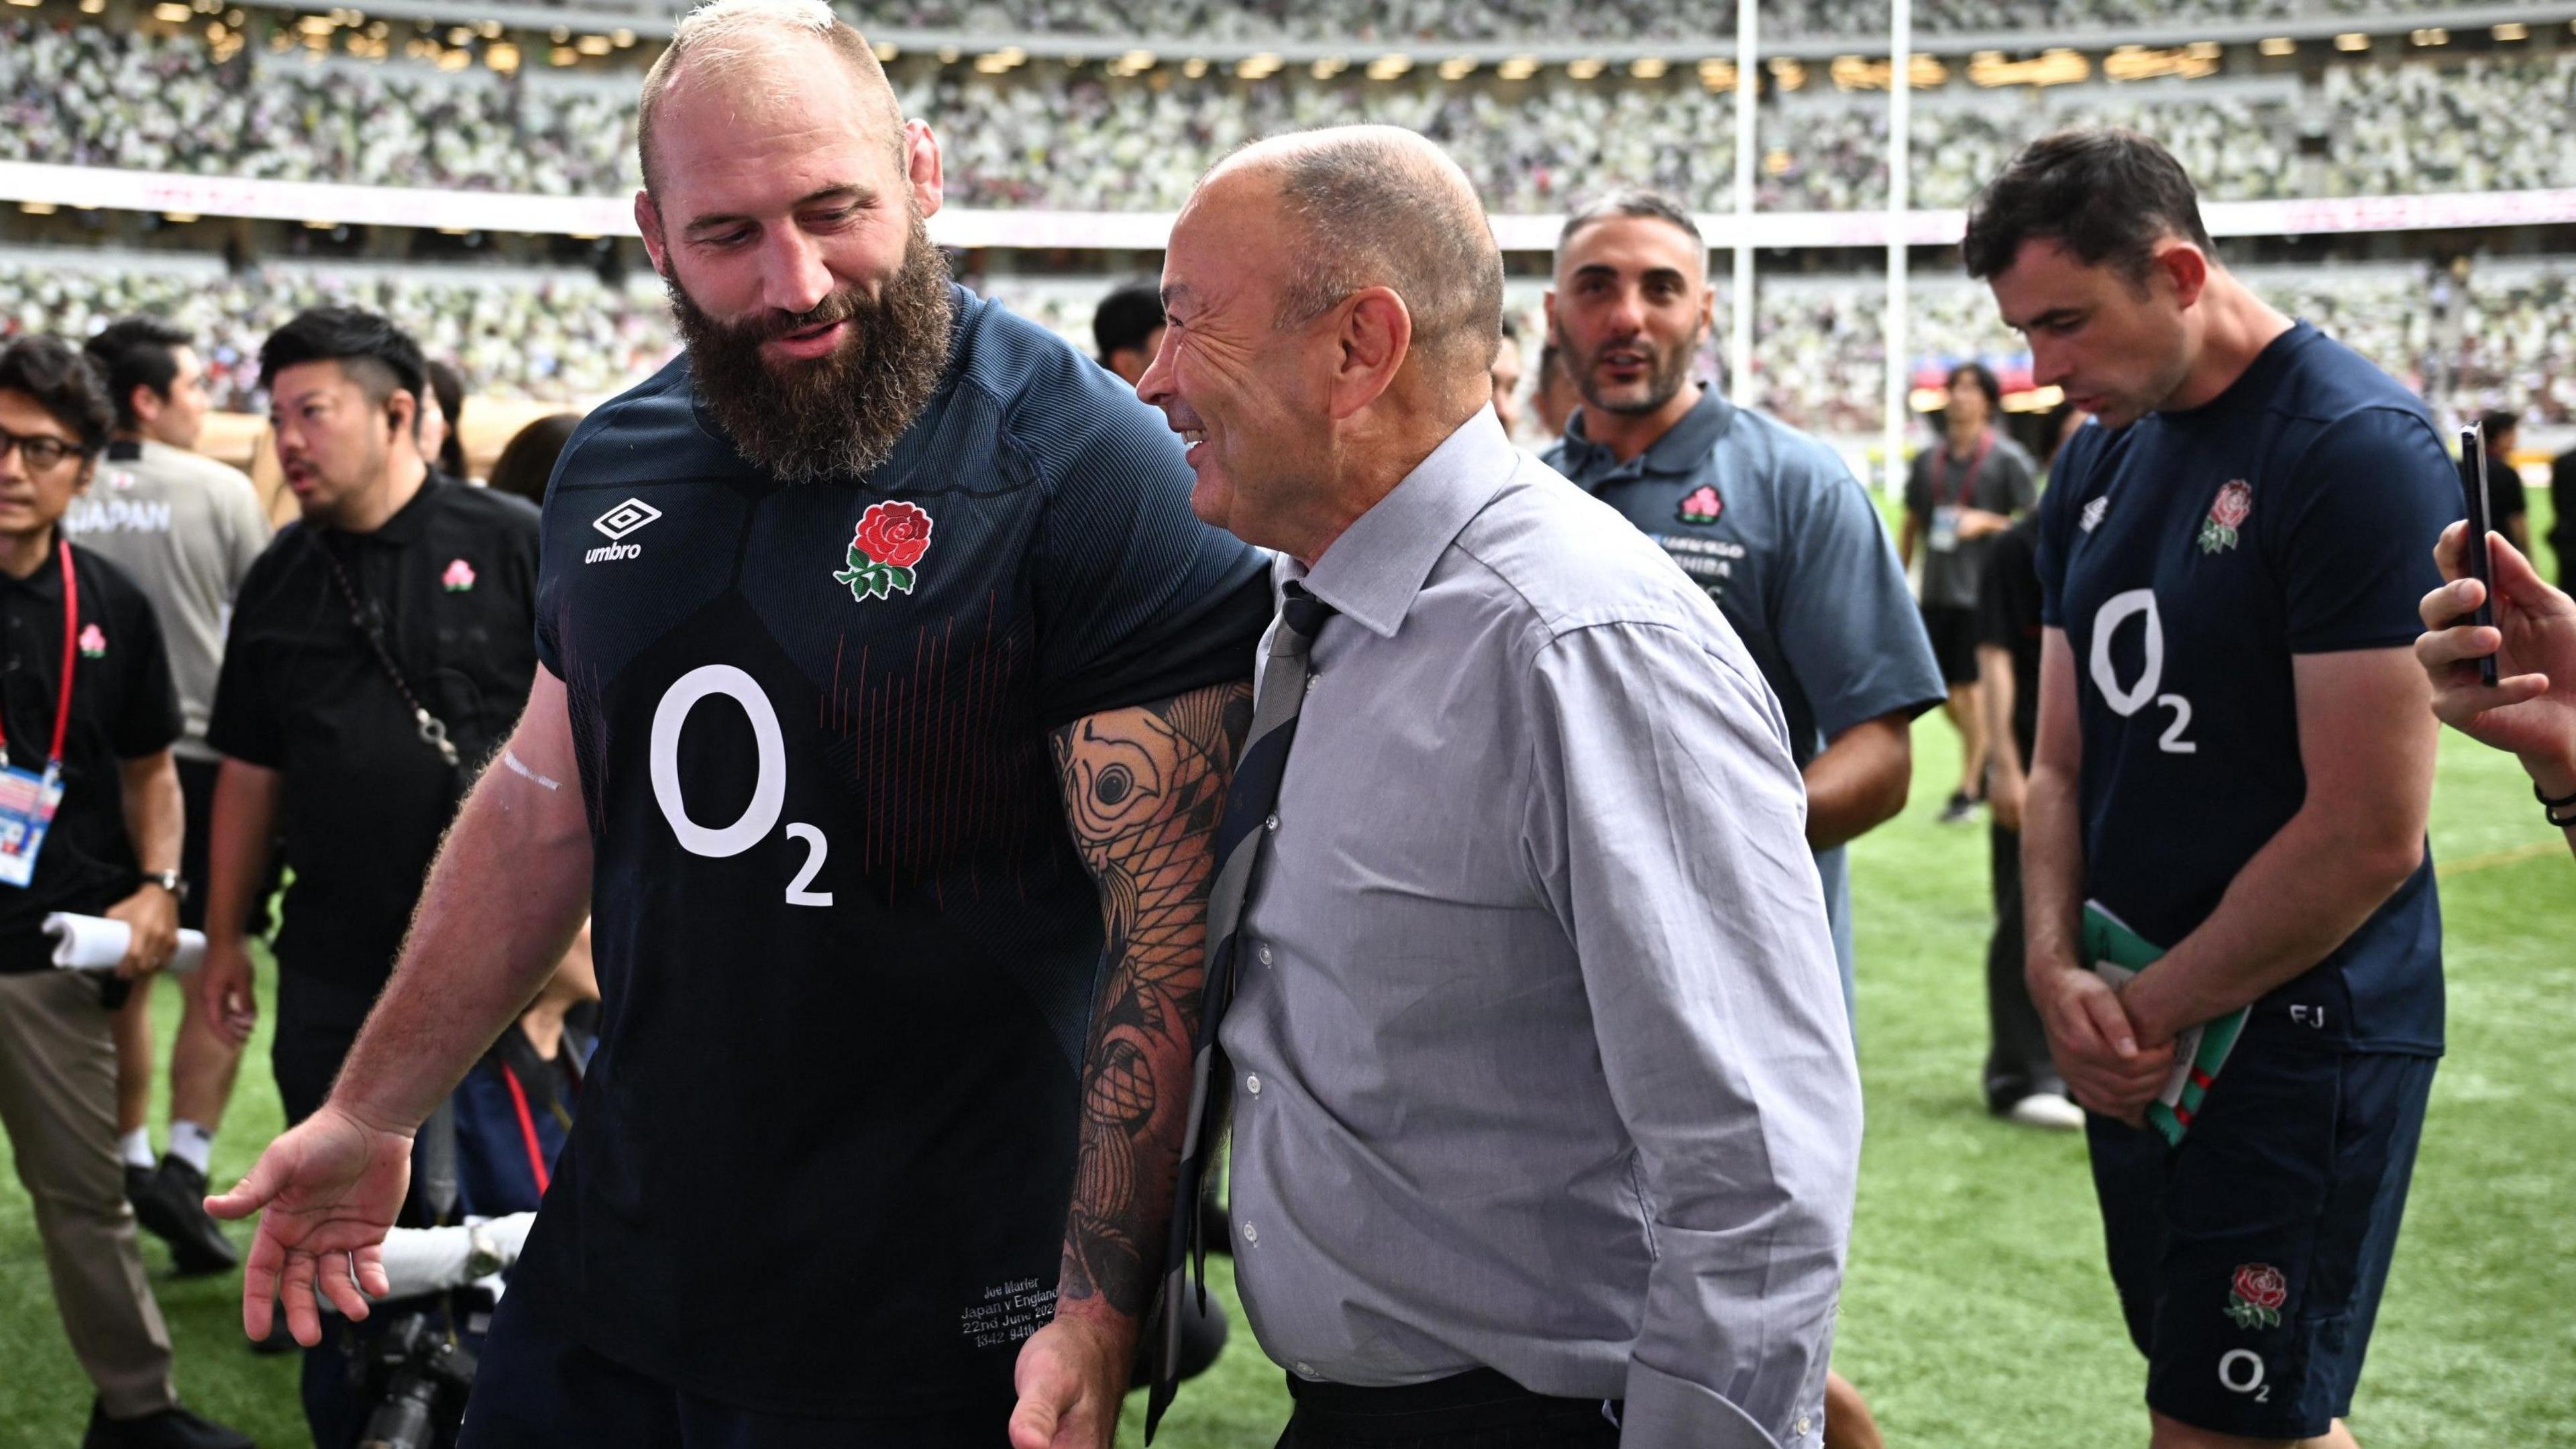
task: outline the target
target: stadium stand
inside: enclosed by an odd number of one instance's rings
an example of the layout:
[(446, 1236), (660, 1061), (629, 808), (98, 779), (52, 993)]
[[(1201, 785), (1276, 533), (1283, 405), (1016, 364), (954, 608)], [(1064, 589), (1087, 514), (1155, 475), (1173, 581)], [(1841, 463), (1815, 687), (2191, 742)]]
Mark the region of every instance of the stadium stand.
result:
[(618, 391), (665, 361), (672, 348), (667, 312), (656, 287), (612, 290), (587, 273), (484, 267), (373, 267), (338, 262), (324, 270), (276, 264), (229, 276), (215, 259), (92, 253), (0, 252), (0, 338), (33, 331), (84, 339), (118, 317), (140, 313), (166, 318), (202, 340), (214, 405), (236, 411), (264, 411), (254, 363), (259, 341), (304, 306), (334, 304), (361, 306), (398, 319), (432, 356), (452, 359), (466, 375), (470, 389), (555, 402), (594, 400)]
[[(473, 390), (561, 403), (593, 403), (660, 365), (674, 346), (666, 313), (651, 277), (614, 289), (588, 273), (566, 270), (277, 262), (234, 276), (209, 257), (175, 269), (166, 257), (0, 251), (0, 338), (35, 330), (83, 338), (117, 317), (140, 311), (169, 317), (203, 337), (217, 406), (254, 411), (263, 406), (251, 357), (261, 335), (301, 307), (327, 301), (378, 308), (415, 331), (430, 354), (456, 359)], [(2418, 266), (2250, 267), (2244, 270), (2262, 294), (2329, 331), (2456, 414), (2507, 407), (2544, 426), (2576, 420), (2576, 256), (2485, 262), (2462, 280)], [(1862, 435), (1876, 428), (1882, 386), (1884, 281), (1880, 278), (1783, 276), (1762, 282), (1756, 321), (1757, 390), (1763, 406), (1797, 425), (1833, 435)], [(2029, 385), (2026, 351), (1999, 323), (1984, 289), (1944, 276), (1922, 278), (1912, 289), (1911, 353), (1918, 378), (1935, 378), (1950, 361), (1984, 359), (2017, 391)], [(1090, 313), (1108, 280), (1083, 277), (969, 279), (1087, 352)], [(1508, 297), (1531, 335), (1540, 335), (1539, 282), (1515, 280)], [(1721, 291), (1719, 337), (1731, 304)]]
[[(1547, 0), (1186, 0), (934, 0), (911, 4), (856, 3), (840, 6), (858, 24), (974, 34), (1185, 35), (1205, 40), (1278, 40), (1449, 41), (1495, 39), (1652, 39), (1734, 34), (1735, 6), (1727, 0), (1617, 0), (1591, 5)], [(1921, 0), (1912, 9), (1917, 30), (1937, 34), (2020, 30), (2055, 33), (2188, 21), (2258, 21), (2388, 10), (2368, 0), (1956, 0)], [(1784, 38), (1863, 35), (1886, 28), (1886, 6), (1866, 0), (1771, 0), (1761, 10), (1765, 32)], [(571, 0), (570, 9), (648, 13), (669, 8), (649, 0)], [(2431, 11), (2470, 0), (2412, 0), (2407, 9)]]
[[(1289, 70), (1263, 81), (1176, 78), (1168, 68), (1128, 78), (1045, 66), (999, 76), (907, 58), (893, 70), (908, 110), (929, 120), (945, 139), (952, 203), (997, 208), (1170, 210), (1212, 161), (1240, 141), (1286, 129), (1373, 119), (1417, 129), (1452, 150), (1498, 213), (1562, 211), (1577, 191), (1625, 183), (1655, 185), (1709, 211), (1732, 206), (1734, 100), (1688, 79), (1511, 82), (1438, 79), (1420, 71), (1390, 82)], [(289, 180), (578, 196), (621, 196), (634, 185), (632, 71), (522, 74), (245, 49), (223, 61), (202, 38), (18, 19), (0, 29), (0, 160)], [(2108, 123), (2145, 129), (2173, 147), (2213, 200), (2538, 188), (2576, 176), (2576, 51), (2328, 66), (2314, 85), (2294, 73), (1988, 89), (1960, 80), (1917, 93), (1911, 188), (1916, 206), (1958, 207), (2020, 141), (2058, 125)], [(1828, 211), (1880, 207), (1886, 197), (1884, 96), (1814, 84), (1768, 97), (1760, 124), (1763, 209)]]

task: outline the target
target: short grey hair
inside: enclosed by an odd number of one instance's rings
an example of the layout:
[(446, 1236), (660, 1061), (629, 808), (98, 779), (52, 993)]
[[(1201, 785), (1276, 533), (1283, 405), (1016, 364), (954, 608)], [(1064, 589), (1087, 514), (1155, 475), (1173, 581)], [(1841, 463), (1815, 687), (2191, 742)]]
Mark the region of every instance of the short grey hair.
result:
[(824, 0), (710, 0), (687, 13), (676, 26), (671, 41), (649, 69), (642, 86), (637, 122), (638, 161), (647, 192), (656, 190), (652, 140), (659, 101), (683, 65), (700, 65), (719, 77), (731, 76), (766, 57), (778, 39), (809, 39), (826, 45), (844, 61), (861, 87), (875, 93), (899, 154), (903, 144), (903, 116), (874, 50), (857, 29), (841, 19)]
[(1559, 233), (1551, 265), (1560, 265), (1566, 248), (1581, 231), (1601, 222), (1622, 218), (1643, 218), (1663, 221), (1687, 233), (1702, 253), (1708, 249), (1695, 218), (1681, 201), (1667, 193), (1645, 188), (1630, 188), (1612, 192), (1570, 213)]
[(1503, 263), (1488, 220), (1468, 178), (1444, 152), (1414, 132), (1390, 126), (1350, 126), (1305, 133), (1256, 144), (1261, 154), (1245, 158), (1275, 169), (1285, 211), (1300, 233), (1273, 324), (1283, 329), (1305, 325), (1364, 288), (1385, 285), (1402, 299), (1413, 323), (1413, 347), (1435, 373), (1483, 376), (1492, 365), (1502, 332)]

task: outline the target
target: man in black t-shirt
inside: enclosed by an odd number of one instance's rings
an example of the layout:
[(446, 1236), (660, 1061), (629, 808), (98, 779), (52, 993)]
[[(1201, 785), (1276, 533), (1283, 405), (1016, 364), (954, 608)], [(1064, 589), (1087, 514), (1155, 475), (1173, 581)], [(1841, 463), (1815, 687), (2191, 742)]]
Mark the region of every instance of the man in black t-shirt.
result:
[(1940, 818), (1946, 823), (1963, 823), (1984, 795), (1989, 746), (1976, 657), (1979, 587), (1995, 538), (2036, 500), (2035, 469), (2029, 455), (1997, 426), (2001, 402), (2000, 382), (1985, 365), (1972, 361), (1953, 365), (1946, 379), (1942, 442), (1916, 456), (1910, 472), (1898, 542), (1899, 557), (1910, 566), (1919, 547), (1923, 555), (1919, 608), (1948, 690), (1946, 711), (1962, 740), (1961, 777)]
[(2491, 528), (2505, 536), (2527, 555), (2531, 547), (2526, 486), (2511, 456), (2519, 447), (2519, 416), (2511, 411), (2495, 410), (2484, 413), (2480, 419), (2486, 457)]
[[(83, 1449), (165, 1446), (247, 1447), (250, 1440), (178, 1407), (167, 1331), (147, 1286), (116, 1147), (116, 1064), (110, 1017), (137, 982), (164, 968), (177, 944), (182, 805), (171, 748), (182, 726), (160, 630), (150, 602), (128, 576), (101, 557), (67, 543), (57, 525), (75, 493), (89, 485), (114, 417), (101, 386), (77, 353), (54, 337), (30, 337), (0, 349), (0, 1117), (19, 1173), (35, 1203), (37, 1229), (67, 1337), (98, 1391)], [(51, 912), (106, 916), (128, 926), (130, 944), (112, 974), (57, 970), (43, 922)]]
[(416, 448), (411, 414), (424, 379), (416, 344), (379, 315), (328, 307), (300, 314), (266, 340), (262, 354), (284, 475), (305, 516), (280, 534), (245, 577), (234, 611), (207, 739), (224, 758), (211, 841), (208, 965), (200, 985), (224, 1030), (245, 1038), (253, 1021), (246, 940), (272, 840), (282, 837), (293, 876), (276, 945), (280, 977), (273, 1059), (289, 1124), (317, 1109), (369, 1006), (387, 979), (433, 852), (474, 769), (498, 747), (532, 676), (537, 514), (521, 500), (455, 483), (430, 471)]
[(1098, 362), (1133, 388), (1158, 351), (1165, 328), (1164, 313), (1156, 282), (1148, 277), (1122, 283), (1105, 296), (1095, 310), (1092, 325)]
[(1019, 1345), (1052, 1316), (1045, 1350), (1092, 1386), (1066, 1435), (1108, 1434), (1160, 1263), (1187, 1100), (1212, 844), (1270, 600), (1257, 555), (1190, 517), (1182, 453), (1158, 417), (1089, 357), (952, 285), (923, 221), (941, 200), (938, 143), (901, 114), (866, 41), (811, 0), (720, 0), (683, 20), (641, 97), (642, 234), (671, 291), (687, 354), (584, 421), (549, 488), (537, 628), (542, 663), (520, 724), (463, 809), (432, 877), (405, 957), (323, 1110), (274, 1146), (218, 1213), (267, 1208), (245, 1272), (247, 1326), (259, 1332), (282, 1277), (291, 1328), (312, 1335), (309, 1287), (378, 1286), (376, 1248), (402, 1184), (404, 1138), (551, 969), (587, 909), (603, 999), (599, 1057), (479, 1372), (463, 1435), (469, 1446), (708, 1442), (990, 1447), (1004, 1441)]
[(2576, 585), (2576, 448), (2556, 456), (2552, 463), (2550, 490), (2552, 506), (2552, 525), (2547, 539), (2557, 555), (2557, 570), (2561, 588)]
[(2082, 1128), (2083, 1113), (2065, 1096), (2023, 974), (2024, 933), (2020, 876), (2021, 829), (2027, 770), (2036, 731), (2042, 627), (2042, 596), (2036, 564), (2036, 517), (2027, 515), (1991, 541), (1981, 577), (1975, 639), (1980, 701), (1990, 750), (1989, 781), (1991, 889), (1996, 919), (1986, 961), (1990, 1046), (1983, 1074), (1988, 1110), (2026, 1125), (2065, 1130)]
[[(222, 758), (210, 838), (209, 956), (200, 990), (208, 1020), (240, 1042), (255, 1020), (247, 934), (277, 838), (293, 874), (276, 943), (278, 986), (272, 1064), (289, 1124), (302, 1122), (319, 1108), (393, 962), (433, 853), (475, 766), (493, 754), (532, 678), (537, 515), (523, 500), (449, 481), (429, 469), (417, 450), (413, 413), (424, 381), (418, 348), (384, 317), (329, 307), (301, 313), (266, 339), (261, 357), (283, 469), (304, 516), (277, 536), (242, 581), (207, 736)], [(308, 1423), (321, 1449), (353, 1444), (365, 1423), (345, 1362), (373, 1329), (351, 1322), (306, 1358), (302, 1388)]]

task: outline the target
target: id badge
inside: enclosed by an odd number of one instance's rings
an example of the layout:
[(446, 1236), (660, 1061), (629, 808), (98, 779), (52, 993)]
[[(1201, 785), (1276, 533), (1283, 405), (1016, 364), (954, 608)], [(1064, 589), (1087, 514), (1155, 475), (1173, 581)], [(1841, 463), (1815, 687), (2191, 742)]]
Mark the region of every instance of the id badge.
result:
[(1961, 508), (1956, 505), (1940, 505), (1935, 508), (1932, 515), (1929, 546), (1933, 551), (1947, 553), (1955, 550), (1959, 543), (1959, 527)]
[(58, 765), (49, 765), (42, 775), (12, 766), (0, 767), (0, 884), (23, 888), (31, 883), (38, 857), (64, 794)]

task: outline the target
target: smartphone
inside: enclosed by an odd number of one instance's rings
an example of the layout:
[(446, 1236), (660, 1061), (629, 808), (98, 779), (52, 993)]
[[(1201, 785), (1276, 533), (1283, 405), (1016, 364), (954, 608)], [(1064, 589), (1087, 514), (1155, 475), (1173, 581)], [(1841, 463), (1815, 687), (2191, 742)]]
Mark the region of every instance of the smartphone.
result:
[[(2467, 532), (2465, 558), (2468, 573), (2485, 587), (2480, 605), (2462, 622), (2479, 626), (2494, 626), (2493, 572), (2489, 542), (2491, 522), (2486, 451), (2482, 423), (2474, 423), (2461, 429), (2460, 469), (2467, 506)], [(2499, 677), (2494, 653), (2478, 659), (2480, 683), (2489, 687), (2497, 686)]]

